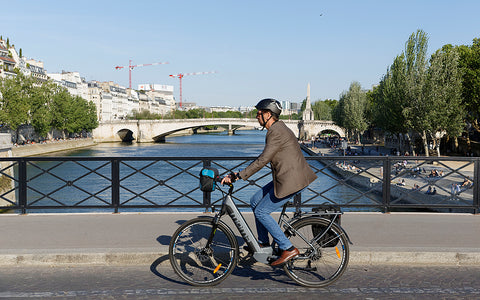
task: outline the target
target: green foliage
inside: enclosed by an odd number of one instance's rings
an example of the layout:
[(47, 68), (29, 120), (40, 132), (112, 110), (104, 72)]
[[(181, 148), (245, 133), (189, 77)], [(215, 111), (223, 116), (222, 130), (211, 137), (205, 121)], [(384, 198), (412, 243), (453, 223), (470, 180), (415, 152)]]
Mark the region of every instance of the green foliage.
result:
[(458, 136), (463, 128), (464, 109), (461, 103), (461, 71), (459, 67), (459, 52), (450, 45), (446, 45), (432, 55), (429, 62), (426, 57), (428, 37), (421, 29), (409, 37), (405, 47), (405, 52), (395, 58), (393, 63), (378, 85), (369, 95), (372, 104), (371, 113), (374, 123), (385, 131), (395, 134), (414, 132), (421, 136), (428, 156), (427, 141), (427, 133), (438, 145), (440, 133), (446, 133), (453, 136)]
[(474, 127), (478, 131), (480, 131), (480, 57), (480, 38), (475, 38), (471, 46), (462, 45), (457, 47), (459, 55), (459, 65), (462, 76), (462, 102), (468, 112), (467, 119)]
[(366, 120), (366, 113), (367, 103), (366, 92), (362, 91), (360, 83), (356, 82), (352, 82), (348, 91), (342, 94), (340, 98), (339, 103), (341, 102), (342, 112), (343, 116), (342, 118), (343, 126), (347, 129), (351, 130), (354, 132), (359, 133), (365, 131), (368, 127)]
[(98, 126), (98, 122), (96, 119), (96, 108), (94, 103), (90, 103), (81, 97), (70, 95), (66, 89), (58, 86), (50, 81), (40, 83), (31, 78), (19, 73), (15, 77), (11, 77), (0, 80), (0, 123), (16, 131), (20, 125), (26, 125), (31, 124), (39, 135), (45, 137), (52, 128), (55, 128), (70, 133), (77, 133), (83, 130), (90, 131)]
[(35, 86), (32, 90), (30, 107), (31, 107), (29, 116), (30, 122), (40, 136), (46, 136), (51, 129), (52, 121), (52, 116), (51, 112), (52, 106), (52, 96), (57, 87), (53, 82), (47, 82), (39, 86)]
[(153, 114), (145, 110), (141, 112), (135, 112), (128, 118), (132, 119), (142, 120), (150, 119), (148, 120), (163, 119), (187, 119), (210, 118), (250, 118), (255, 117), (256, 111), (242, 113), (238, 111), (214, 112), (208, 112), (204, 109), (191, 109), (186, 111), (182, 110), (174, 110), (171, 114), (163, 116), (158, 114)]
[(405, 108), (407, 107), (406, 84), (406, 66), (403, 53), (402, 55), (396, 57), (391, 67), (389, 68), (377, 87), (373, 89), (371, 93), (372, 105), (372, 115), (373, 123), (384, 130), (391, 133), (404, 133), (408, 131), (405, 117), (403, 113)]
[(137, 120), (155, 120), (162, 119), (162, 116), (158, 114), (154, 114), (147, 110), (143, 110), (139, 112), (137, 111), (133, 111), (131, 116), (127, 117), (130, 119)]
[(302, 116), (303, 115), (296, 113), (294, 113), (290, 115), (281, 115), (279, 118), (283, 120), (301, 120)]
[(2, 96), (0, 106), (1, 111), (0, 118), (0, 122), (4, 125), (8, 126), (15, 131), (20, 125), (29, 123), (29, 117), (31, 94), (33, 87), (33, 83), (32, 79), (21, 74), (17, 76), (6, 78), (0, 81), (0, 93)]
[(424, 88), (424, 98), (426, 103), (428, 103), (429, 109), (425, 111), (423, 117), (426, 121), (425, 131), (428, 131), (433, 138), (437, 132), (444, 131), (451, 135), (456, 136), (461, 134), (463, 127), (464, 112), (461, 95), (462, 88), (460, 71), (458, 66), (459, 54), (451, 45), (446, 45), (432, 55), (428, 71)]
[(406, 105), (404, 108), (404, 113), (407, 126), (417, 132), (423, 132), (428, 125), (427, 121), (422, 114), (429, 110), (429, 103), (424, 98), (424, 86), (427, 74), (428, 66), (428, 62), (426, 58), (428, 39), (426, 33), (421, 30), (417, 30), (417, 32), (412, 34), (409, 38), (406, 44), (405, 55), (404, 57), (406, 66), (405, 73), (406, 82), (405, 86)]
[(312, 109), (314, 112), (314, 116), (315, 120), (332, 120), (332, 111), (337, 101), (335, 100), (326, 100), (324, 101), (317, 101), (312, 104)]

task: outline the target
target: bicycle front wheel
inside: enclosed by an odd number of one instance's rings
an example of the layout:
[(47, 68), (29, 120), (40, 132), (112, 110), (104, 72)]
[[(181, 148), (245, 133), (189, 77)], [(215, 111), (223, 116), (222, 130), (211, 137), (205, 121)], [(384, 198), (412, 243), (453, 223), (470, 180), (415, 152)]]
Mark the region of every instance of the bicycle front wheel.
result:
[(169, 256), (171, 264), (175, 272), (185, 281), (192, 285), (199, 286), (209, 286), (217, 284), (224, 280), (235, 268), (238, 258), (239, 252), (238, 243), (232, 231), (223, 223), (219, 223), (213, 237), (212, 243), (208, 246), (206, 244), (213, 230), (213, 218), (196, 218), (185, 223), (180, 227), (176, 231), (172, 237), (169, 247)]
[(285, 233), (292, 243), (299, 251), (301, 254), (284, 265), (284, 270), (290, 278), (302, 286), (311, 287), (324, 287), (334, 282), (343, 274), (347, 267), (349, 259), (349, 247), (347, 238), (343, 230), (334, 223), (326, 233), (330, 221), (322, 218), (314, 217), (297, 220), (292, 226), (295, 230), (294, 234), (289, 230)]

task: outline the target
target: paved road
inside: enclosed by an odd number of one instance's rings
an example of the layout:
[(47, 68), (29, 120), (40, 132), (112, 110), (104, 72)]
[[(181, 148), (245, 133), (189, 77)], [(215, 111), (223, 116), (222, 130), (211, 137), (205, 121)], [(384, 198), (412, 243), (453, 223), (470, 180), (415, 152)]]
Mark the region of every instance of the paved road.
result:
[[(68, 263), (75, 265), (84, 264), (131, 264), (148, 263), (167, 253), (170, 237), (179, 224), (198, 215), (194, 213), (143, 213), (139, 214), (81, 214), (29, 215), (23, 216), (5, 215), (0, 217), (0, 231), (2, 235), (0, 246), (0, 266), (21, 264), (60, 265)], [(353, 242), (350, 259), (352, 264), (370, 264), (385, 263), (418, 264), (480, 265), (480, 240), (478, 236), (480, 229), (480, 219), (478, 215), (460, 214), (428, 214), (394, 213), (390, 214), (370, 213), (346, 213), (342, 218), (342, 225), (348, 233)], [(249, 224), (254, 224), (252, 212), (244, 215)], [(232, 223), (226, 218), (227, 223)]]
[(324, 289), (312, 289), (300, 287), (292, 282), (284, 273), (282, 269), (243, 264), (239, 265), (232, 275), (218, 286), (205, 288), (192, 287), (181, 282), (171, 269), (157, 261), (151, 265), (127, 266), (107, 266), (55, 267), (38, 266), (38, 267), (19, 266), (1, 267), (0, 272), (0, 299), (132, 299), (207, 299), (211, 300), (220, 299), (277, 299), (281, 295), (282, 299), (436, 299), (480, 299), (480, 266), (444, 267), (439, 266), (429, 267), (378, 265), (359, 265), (351, 266), (339, 281)]

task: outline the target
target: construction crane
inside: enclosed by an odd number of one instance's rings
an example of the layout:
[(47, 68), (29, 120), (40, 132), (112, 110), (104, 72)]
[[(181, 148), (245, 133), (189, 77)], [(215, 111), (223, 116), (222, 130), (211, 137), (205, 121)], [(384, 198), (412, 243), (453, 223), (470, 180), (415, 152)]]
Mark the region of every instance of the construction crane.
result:
[(179, 106), (182, 107), (182, 79), (184, 76), (193, 75), (209, 74), (214, 73), (218, 73), (215, 71), (207, 71), (209, 72), (204, 72), (186, 73), (181, 73), (174, 75), (169, 75), (170, 77), (175, 78), (179, 78)]
[(129, 65), (127, 66), (116, 66), (115, 69), (117, 70), (121, 69), (126, 68), (128, 67), (129, 71), (129, 86), (130, 90), (132, 88), (131, 83), (131, 73), (134, 68), (138, 67), (147, 66), (164, 64), (168, 64), (168, 62), (160, 62), (148, 64), (146, 64), (132, 65), (132, 60), (129, 60)]

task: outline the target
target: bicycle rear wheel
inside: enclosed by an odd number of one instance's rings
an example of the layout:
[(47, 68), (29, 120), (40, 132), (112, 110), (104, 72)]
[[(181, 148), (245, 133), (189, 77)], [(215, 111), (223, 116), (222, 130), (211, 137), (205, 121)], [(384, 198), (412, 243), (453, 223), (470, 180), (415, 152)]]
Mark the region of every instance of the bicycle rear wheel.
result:
[(312, 217), (298, 220), (291, 226), (297, 231), (293, 234), (288, 229), (286, 234), (294, 246), (299, 250), (300, 254), (296, 257), (284, 265), (284, 270), (290, 278), (302, 286), (311, 287), (324, 287), (336, 281), (345, 271), (347, 267), (349, 259), (349, 248), (348, 241), (344, 232), (341, 228), (333, 224), (326, 234), (322, 236), (328, 227), (330, 221), (322, 218)]
[(213, 224), (213, 219), (203, 217), (190, 220), (177, 229), (172, 238), (169, 247), (169, 256), (171, 264), (174, 270), (180, 277), (191, 285), (200, 286), (208, 286), (215, 285), (221, 282), (232, 272), (236, 265), (239, 253), (238, 244), (235, 236), (231, 230), (222, 223), (219, 223), (210, 246), (206, 248), (206, 243), (212, 232)]

